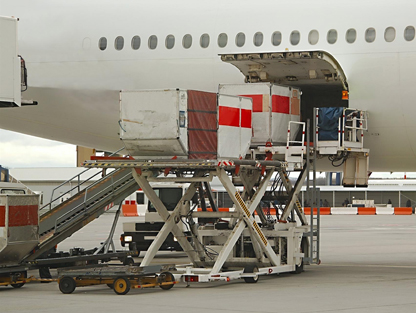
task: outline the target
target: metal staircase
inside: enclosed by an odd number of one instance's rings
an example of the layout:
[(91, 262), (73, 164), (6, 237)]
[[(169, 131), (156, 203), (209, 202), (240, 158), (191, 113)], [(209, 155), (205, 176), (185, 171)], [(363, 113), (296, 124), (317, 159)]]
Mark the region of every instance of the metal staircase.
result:
[(126, 197), (139, 188), (132, 175), (131, 169), (118, 169), (103, 177), (94, 183), (80, 190), (80, 184), (76, 187), (79, 191), (72, 197), (53, 208), (52, 203), (58, 199), (53, 200), (41, 209), (42, 214), (39, 223), (39, 234), (40, 242), (37, 248), (25, 258), (25, 261), (31, 261), (37, 258), (60, 242), (67, 238), (109, 209), (112, 205), (120, 203)]

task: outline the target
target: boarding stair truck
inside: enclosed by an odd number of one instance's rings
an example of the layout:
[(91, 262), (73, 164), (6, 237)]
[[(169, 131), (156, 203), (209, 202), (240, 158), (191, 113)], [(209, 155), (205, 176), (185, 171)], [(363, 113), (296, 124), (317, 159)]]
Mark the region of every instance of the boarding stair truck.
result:
[[(101, 215), (114, 205), (118, 205), (126, 197), (138, 188), (137, 184), (129, 170), (118, 169), (110, 172), (102, 177), (92, 184), (86, 185), (84, 181), (72, 188), (68, 193), (75, 192), (69, 199), (55, 206), (54, 203), (58, 202), (62, 195), (52, 198), (49, 204), (39, 208), (39, 195), (0, 195), (0, 285), (11, 285), (15, 287), (21, 287), (27, 281), (25, 277), (28, 269), (56, 268), (85, 264), (90, 262), (107, 261), (115, 258), (129, 264), (132, 256), (138, 255), (136, 251), (115, 251), (112, 239), (120, 210), (115, 216), (114, 222), (108, 238), (98, 249), (94, 249), (88, 253), (76, 248), (72, 253), (50, 253), (53, 248), (59, 243)], [(100, 171), (92, 176), (102, 175)], [(45, 257), (49, 252), (51, 257)]]

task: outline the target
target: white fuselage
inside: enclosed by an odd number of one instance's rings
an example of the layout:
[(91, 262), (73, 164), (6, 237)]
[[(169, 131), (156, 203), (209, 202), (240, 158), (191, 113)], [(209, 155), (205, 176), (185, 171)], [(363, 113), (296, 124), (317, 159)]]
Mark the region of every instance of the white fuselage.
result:
[[(416, 39), (408, 41), (403, 37), (406, 27), (415, 25), (416, 2), (401, 0), (390, 3), (371, 0), (353, 0), (346, 2), (320, 0), (314, 1), (246, 0), (210, 1), (190, 0), (158, 1), (37, 1), (35, 7), (32, 1), (0, 0), (1, 15), (19, 17), (19, 51), (27, 62), (29, 90), (22, 96), (39, 101), (39, 106), (0, 110), (0, 128), (109, 151), (114, 151), (123, 146), (119, 139), (119, 113), (118, 90), (180, 88), (216, 91), (219, 83), (244, 83), (244, 77), (238, 69), (221, 61), (219, 54), (237, 53), (300, 51), (326, 51), (338, 61), (347, 78), (350, 95), (349, 106), (369, 111), (369, 130), (365, 136), (365, 146), (370, 149), (370, 171), (416, 171), (416, 107), (413, 103), (416, 66)], [(354, 43), (346, 42), (346, 31), (351, 28), (356, 29), (357, 37)], [(217, 41), (219, 33), (227, 33), (228, 42), (225, 48), (219, 48)], [(319, 41), (312, 46), (307, 37), (312, 29), (319, 32)], [(365, 40), (366, 29), (375, 28), (376, 38), (371, 44)], [(395, 28), (395, 39), (387, 43), (384, 34), (387, 27)], [(263, 45), (256, 47), (253, 42), (255, 32), (262, 32), (264, 36)], [(332, 29), (337, 30), (337, 41), (331, 45), (327, 40), (327, 32)], [(271, 38), (276, 30), (282, 33), (281, 45), (273, 46)], [(211, 37), (208, 48), (200, 47), (200, 36), (206, 33)], [(300, 42), (295, 46), (290, 41), (290, 33), (295, 30), (300, 32)], [(190, 49), (183, 48), (182, 38), (189, 33), (193, 40)], [(130, 40), (136, 35), (141, 37), (140, 48), (133, 51)], [(242, 48), (236, 45), (236, 35), (241, 32), (245, 34), (246, 40)], [(173, 49), (165, 48), (165, 40), (168, 35), (176, 37)], [(114, 43), (117, 36), (124, 37), (124, 48), (116, 51)], [(156, 49), (149, 49), (148, 38), (156, 34), (158, 41)], [(98, 44), (101, 37), (107, 38), (107, 48), (101, 51)]]

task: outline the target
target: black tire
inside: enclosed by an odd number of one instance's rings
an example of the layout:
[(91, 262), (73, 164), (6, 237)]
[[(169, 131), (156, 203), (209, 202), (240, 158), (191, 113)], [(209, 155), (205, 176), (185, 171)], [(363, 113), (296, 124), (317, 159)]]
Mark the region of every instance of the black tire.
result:
[[(294, 274), (299, 274), (303, 272), (304, 270), (304, 258), (302, 258), (301, 263), (300, 265), (295, 265), (295, 271), (291, 272)], [(302, 238), (300, 247), (300, 251), (306, 253), (307, 249), (307, 242), (308, 244), (306, 237)]]
[(59, 280), (59, 288), (62, 293), (66, 294), (70, 294), (74, 291), (76, 287), (76, 284), (75, 279), (69, 276), (65, 276)]
[[(174, 282), (175, 280), (174, 276), (172, 273), (168, 272), (163, 272), (159, 275), (160, 281), (161, 282)], [(164, 290), (168, 290), (172, 288), (174, 285), (175, 284), (171, 284), (167, 285), (160, 285), (159, 287)]]
[(134, 265), (135, 262), (133, 258), (131, 257), (126, 257), (123, 262), (124, 265)]
[[(15, 288), (20, 288), (24, 286), (25, 284), (24, 282), (22, 283), (11, 284), (12, 287)], [(23, 271), (25, 272), (21, 272), (21, 274), (20, 279), (27, 278), (27, 271)]]
[[(244, 273), (257, 273), (258, 271), (258, 267), (255, 265), (247, 265), (244, 269)], [(257, 283), (259, 279), (259, 278), (258, 274), (256, 277), (243, 277), (244, 281), (247, 283)]]
[(295, 267), (295, 271), (292, 273), (296, 274), (299, 274), (303, 272), (304, 270), (304, 262), (302, 257), (301, 263), (300, 265), (296, 265)]
[(123, 277), (119, 277), (114, 280), (113, 287), (114, 292), (119, 295), (124, 295), (128, 293), (130, 291), (131, 285), (130, 281), (127, 278)]

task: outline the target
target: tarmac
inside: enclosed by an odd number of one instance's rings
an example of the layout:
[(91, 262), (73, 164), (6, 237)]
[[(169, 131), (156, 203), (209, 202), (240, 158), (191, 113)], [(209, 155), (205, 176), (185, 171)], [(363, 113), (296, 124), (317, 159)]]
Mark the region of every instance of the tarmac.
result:
[[(59, 290), (57, 283), (42, 284), (38, 283), (28, 283), (20, 289), (14, 289), (10, 287), (0, 287), (0, 312), (116, 312), (120, 311), (201, 313), (252, 312), (291, 312), (295, 313), (318, 312), (337, 312), (348, 313), (375, 312), (380, 313), (389, 312), (416, 313), (416, 215), (402, 216), (387, 215), (365, 216), (334, 215), (321, 217), (321, 245), (320, 256), (322, 264), (306, 266), (302, 274), (286, 274), (260, 277), (259, 282), (255, 284), (247, 284), (242, 280), (217, 283), (193, 283), (188, 289), (184, 283), (177, 284), (168, 292), (159, 288), (133, 289), (126, 295), (120, 296), (104, 285), (77, 288), (73, 294), (62, 294)], [(65, 250), (74, 247), (92, 248), (107, 238), (114, 214), (107, 213), (78, 232), (59, 245), (59, 250)], [(155, 260), (158, 263), (188, 263), (185, 253), (180, 252), (160, 252)], [(119, 236), (122, 232), (122, 222), (135, 220), (124, 216), (119, 222), (114, 238), (116, 246), (120, 249)], [(37, 271), (29, 274), (37, 275)]]

